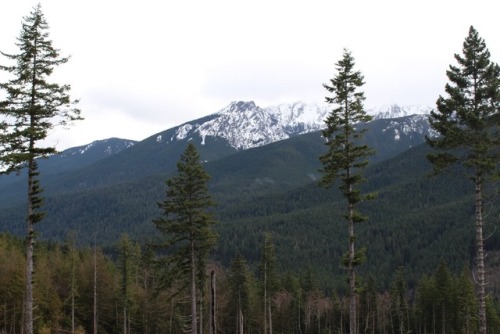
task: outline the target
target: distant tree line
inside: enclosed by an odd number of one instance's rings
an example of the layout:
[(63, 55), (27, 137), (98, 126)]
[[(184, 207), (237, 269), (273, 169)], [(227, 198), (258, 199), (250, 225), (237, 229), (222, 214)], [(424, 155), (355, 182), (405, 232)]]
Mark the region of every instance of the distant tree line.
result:
[[(165, 268), (157, 263), (153, 251), (124, 236), (117, 245), (118, 255), (113, 260), (98, 247), (74, 248), (70, 235), (65, 243), (39, 242), (36, 247), (36, 262), (34, 299), (37, 306), (34, 311), (34, 331), (40, 333), (72, 332), (77, 333), (93, 333), (96, 321), (98, 333), (181, 333), (191, 327), (190, 311), (191, 307), (190, 289), (179, 289), (182, 282), (165, 285)], [(258, 267), (252, 269), (242, 255), (236, 254), (228, 268), (208, 261), (202, 280), (204, 288), (198, 290), (198, 318), (203, 320), (198, 332), (209, 333), (210, 303), (210, 272), (215, 272), (216, 290), (216, 315), (217, 333), (264, 333), (264, 326), (276, 333), (349, 333), (349, 300), (342, 294), (323, 292), (311, 271), (299, 275), (276, 270), (279, 258), (272, 258), (273, 249), (272, 236), (262, 237), (259, 253), (263, 256)], [(468, 267), (455, 274), (442, 261), (430, 274), (423, 275), (412, 288), (405, 279), (405, 267), (394, 271), (389, 289), (380, 289), (376, 278), (360, 276), (358, 280), (359, 295), (356, 300), (359, 332), (368, 333), (478, 333), (478, 305), (474, 291), (474, 284)], [(23, 293), (25, 260), (23, 240), (1, 233), (0, 241), (0, 332), (19, 333), (23, 327)], [(498, 295), (490, 294), (486, 300), (489, 332), (496, 333), (500, 332), (500, 305)], [(96, 309), (94, 320), (94, 302)]]

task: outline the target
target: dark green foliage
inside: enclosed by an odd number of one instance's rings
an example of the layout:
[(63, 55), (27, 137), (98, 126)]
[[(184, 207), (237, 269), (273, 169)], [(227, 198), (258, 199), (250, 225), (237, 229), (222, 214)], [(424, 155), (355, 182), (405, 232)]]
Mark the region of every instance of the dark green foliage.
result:
[(438, 171), (454, 163), (463, 164), (481, 175), (488, 175), (498, 168), (500, 137), (499, 129), (500, 123), (500, 69), (499, 65), (490, 61), (490, 54), (483, 39), (479, 37), (477, 32), (471, 25), (468, 36), (463, 45), (463, 55), (454, 54), (459, 66), (450, 65), (447, 75), (450, 82), (446, 84), (445, 90), (448, 95), (445, 99), (441, 95), (437, 101), (437, 111), (431, 111), (430, 124), (441, 136), (434, 139), (428, 138), (428, 143), (434, 148), (440, 151), (436, 154), (430, 154), (429, 159)]
[(320, 157), (323, 166), (321, 184), (325, 186), (330, 186), (339, 178), (342, 183), (341, 188), (351, 204), (360, 202), (360, 194), (356, 191), (350, 190), (350, 185), (358, 184), (361, 180), (361, 176), (353, 172), (357, 169), (365, 167), (368, 163), (366, 158), (374, 152), (366, 144), (357, 143), (364, 131), (355, 130), (357, 125), (369, 122), (373, 118), (365, 113), (363, 107), (364, 93), (358, 90), (364, 84), (361, 72), (353, 70), (355, 64), (354, 59), (349, 52), (345, 50), (343, 57), (337, 64), (338, 75), (331, 81), (331, 86), (323, 85), (334, 96), (326, 98), (326, 102), (335, 106), (325, 121), (327, 129), (323, 131), (323, 136), (327, 139), (328, 153)]
[(214, 248), (218, 237), (213, 230), (213, 226), (216, 222), (213, 213), (208, 209), (216, 204), (208, 192), (208, 182), (210, 177), (204, 170), (194, 145), (189, 144), (177, 165), (178, 175), (172, 177), (166, 181), (166, 199), (158, 205), (164, 216), (152, 221), (165, 238), (164, 246), (168, 248), (176, 248), (177, 256), (171, 258), (182, 272), (189, 271), (190, 265), (185, 257), (191, 252), (189, 243), (194, 242), (194, 255), (201, 255), (200, 260), (207, 256), (209, 251)]
[(42, 191), (38, 177), (39, 174), (38, 169), (38, 165), (37, 161), (32, 161), (32, 167), (29, 171), (29, 179), (31, 183), (29, 187), (28, 198), (28, 202), (31, 203), (31, 211), (29, 215), (28, 220), (33, 224), (37, 224), (42, 220), (46, 213), (39, 211), (42, 206), (44, 201), (41, 195)]
[(415, 307), (416, 323), (420, 331), (425, 332), (453, 332), (478, 333), (479, 329), (478, 307), (471, 278), (470, 270), (465, 266), (460, 275), (453, 275), (445, 263), (441, 261), (432, 276), (424, 275), (419, 281), (417, 288)]
[(53, 47), (48, 32), (48, 27), (39, 4), (30, 15), (24, 18), (21, 32), (17, 45), (19, 49), (19, 54), (9, 55), (2, 52), (5, 57), (16, 62), (16, 65), (6, 66), (0, 66), (1, 70), (11, 74), (12, 79), (7, 82), (0, 83), (0, 88), (7, 93), (7, 98), (0, 103), (0, 113), (7, 117), (4, 121), (3, 126), (4, 130), (0, 136), (0, 141), (2, 145), (2, 161), (11, 169), (20, 169), (28, 161), (37, 157), (42, 157), (56, 152), (54, 147), (37, 147), (33, 145), (46, 138), (49, 130), (55, 125), (65, 126), (76, 120), (80, 120), (80, 110), (71, 106), (76, 102), (71, 100), (68, 94), (70, 85), (58, 85), (47, 80), (56, 67), (67, 62), (68, 58), (60, 57), (59, 51)]

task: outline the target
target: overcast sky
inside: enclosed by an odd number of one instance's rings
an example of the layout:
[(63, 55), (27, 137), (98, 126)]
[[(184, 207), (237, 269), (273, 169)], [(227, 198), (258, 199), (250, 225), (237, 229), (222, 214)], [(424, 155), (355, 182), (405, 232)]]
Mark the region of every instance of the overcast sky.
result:
[[(49, 140), (59, 149), (86, 144), (94, 140), (116, 137), (139, 140), (182, 123), (216, 112), (234, 100), (253, 100), (261, 107), (297, 101), (322, 104), (326, 93), (322, 85), (335, 75), (335, 64), (341, 57), (343, 48), (350, 49), (359, 69), (365, 77), (366, 108), (390, 104), (434, 106), (437, 97), (443, 93), (448, 66), (455, 63), (453, 55), (460, 52), (469, 28), (472, 24), (485, 40), (495, 62), (500, 62), (500, 26), (498, 1), (474, 0), (393, 1), (315, 0), (302, 1), (258, 0), (247, 1), (231, 0), (156, 1), (100, 0), (71, 1), (67, 0), (10, 0), (0, 2), (0, 51), (16, 54), (16, 39), (19, 35), (23, 19), (39, 1), (49, 26), (50, 38), (62, 54), (71, 56), (70, 61), (57, 69), (52, 77), (56, 83), (72, 85), (71, 96), (81, 100), (79, 106), (85, 119), (69, 129), (52, 133)], [(0, 64), (7, 65), (7, 60), (0, 56)]]

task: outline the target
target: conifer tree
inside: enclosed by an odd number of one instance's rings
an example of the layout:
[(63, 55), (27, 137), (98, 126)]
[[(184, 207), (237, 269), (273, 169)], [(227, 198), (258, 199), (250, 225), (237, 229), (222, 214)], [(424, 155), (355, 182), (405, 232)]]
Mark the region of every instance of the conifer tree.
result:
[(80, 110), (74, 107), (75, 101), (71, 101), (68, 93), (70, 89), (70, 85), (61, 85), (49, 82), (48, 78), (56, 67), (67, 62), (69, 58), (61, 57), (58, 50), (53, 47), (48, 32), (48, 26), (39, 4), (23, 21), (20, 35), (16, 44), (20, 52), (12, 55), (1, 52), (3, 56), (17, 64), (9, 66), (0, 66), (0, 70), (8, 73), (2, 78), (11, 77), (8, 81), (0, 83), (0, 89), (6, 92), (6, 99), (0, 102), (0, 114), (3, 118), (0, 125), (0, 161), (6, 171), (15, 171), (27, 166), (28, 172), (28, 196), (26, 254), (27, 260), (26, 277), (25, 310), (24, 320), (26, 333), (33, 333), (33, 274), (34, 266), (33, 262), (34, 226), (42, 220), (44, 214), (39, 211), (44, 201), (40, 195), (42, 189), (39, 184), (36, 159), (55, 153), (55, 148), (39, 146), (39, 143), (47, 137), (49, 131), (57, 125), (67, 125), (73, 121), (81, 119)]
[(132, 302), (130, 288), (133, 276), (137, 273), (138, 267), (138, 259), (140, 255), (137, 249), (138, 245), (134, 245), (130, 240), (127, 234), (123, 234), (118, 244), (119, 252), (118, 256), (119, 262), (118, 264), (121, 275), (121, 284), (120, 284), (123, 312), (123, 334), (130, 333), (131, 306)]
[(233, 259), (228, 276), (231, 293), (231, 298), (234, 303), (236, 303), (236, 307), (233, 308), (236, 321), (236, 330), (233, 332), (240, 334), (244, 333), (245, 323), (249, 323), (250, 314), (251, 274), (248, 265), (244, 257), (239, 253), (237, 253), (236, 257)]
[(458, 66), (451, 65), (446, 73), (450, 82), (445, 85), (446, 97), (440, 96), (437, 101), (437, 110), (432, 111), (430, 117), (430, 125), (441, 135), (436, 138), (427, 138), (427, 142), (437, 151), (427, 157), (437, 172), (456, 164), (463, 166), (474, 183), (475, 191), (476, 262), (477, 282), (478, 286), (477, 293), (479, 312), (479, 334), (487, 333), (486, 309), (484, 251), (484, 234), (483, 236), (485, 185), (491, 176), (498, 176), (500, 153), (500, 81), (500, 69), (499, 65), (490, 61), (490, 54), (483, 39), (479, 37), (478, 33), (471, 25), (468, 35), (463, 44), (463, 55), (455, 54)]
[(458, 284), (458, 303), (457, 307), (458, 309), (458, 313), (457, 317), (461, 322), (461, 328), (462, 332), (466, 333), (477, 332), (477, 328), (479, 328), (478, 323), (477, 298), (475, 299), (474, 284), (471, 278), (470, 272), (470, 268), (465, 267), (462, 271), (458, 279), (457, 286)]
[(340, 189), (347, 201), (347, 212), (345, 216), (348, 223), (348, 250), (344, 263), (348, 271), (350, 302), (349, 308), (350, 318), (350, 333), (357, 334), (356, 298), (356, 267), (362, 260), (363, 254), (355, 249), (356, 236), (354, 227), (355, 223), (364, 222), (367, 218), (356, 210), (357, 205), (364, 200), (373, 198), (373, 194), (363, 195), (357, 187), (363, 180), (359, 171), (367, 165), (367, 157), (372, 154), (372, 150), (366, 145), (359, 142), (364, 132), (355, 126), (361, 123), (371, 121), (371, 116), (367, 115), (363, 106), (364, 94), (360, 89), (364, 83), (362, 73), (354, 70), (355, 63), (350, 51), (344, 50), (342, 59), (336, 64), (338, 74), (330, 81), (330, 85), (324, 84), (324, 88), (333, 95), (326, 98), (326, 102), (335, 106), (326, 119), (326, 128), (323, 132), (323, 136), (327, 140), (328, 152), (320, 157), (323, 167), (323, 175), (319, 185), (329, 187), (340, 179)]
[(394, 279), (393, 284), (390, 291), (391, 301), (391, 317), (392, 321), (391, 326), (392, 332), (397, 333), (403, 334), (408, 332), (410, 327), (409, 322), (409, 304), (407, 295), (408, 291), (404, 277), (404, 270), (402, 266), (396, 271)]
[(216, 221), (209, 208), (215, 205), (213, 200), (208, 191), (208, 182), (210, 178), (201, 164), (199, 155), (194, 145), (190, 143), (182, 155), (177, 165), (178, 175), (167, 180), (166, 200), (158, 204), (164, 216), (153, 221), (156, 226), (166, 239), (164, 245), (168, 248), (175, 248), (175, 253), (167, 259), (180, 277), (187, 277), (187, 282), (190, 287), (191, 305), (191, 334), (197, 334), (197, 283), (201, 274), (205, 273), (205, 260), (210, 250), (214, 248), (218, 237), (212, 229)]
[(276, 271), (275, 273), (276, 258), (274, 246), (272, 239), (272, 235), (269, 233), (265, 233), (264, 238), (264, 242), (259, 269), (261, 276), (261, 283), (263, 302), (263, 314), (264, 334), (272, 334), (273, 327), (272, 324), (272, 308), (271, 301), (277, 284)]

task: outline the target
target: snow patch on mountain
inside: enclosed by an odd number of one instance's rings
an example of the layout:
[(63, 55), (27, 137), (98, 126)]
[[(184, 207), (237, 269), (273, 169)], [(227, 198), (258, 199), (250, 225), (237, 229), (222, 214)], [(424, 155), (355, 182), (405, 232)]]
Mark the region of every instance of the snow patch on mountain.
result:
[(186, 124), (181, 126), (176, 130), (175, 137), (178, 140), (182, 140), (186, 138), (193, 127), (194, 126), (190, 124)]
[(382, 131), (387, 132), (394, 131), (394, 140), (399, 140), (402, 134), (406, 135), (411, 137), (412, 133), (417, 133), (426, 135), (430, 137), (435, 137), (439, 134), (429, 126), (428, 115), (424, 114), (413, 114), (413, 115), (406, 117), (403, 123), (400, 118), (396, 118), (391, 120), (388, 124)]
[(76, 148), (76, 150), (71, 154), (78, 154), (76, 153), (83, 154), (84, 154), (92, 148), (96, 143), (97, 142), (93, 142), (87, 145)]

